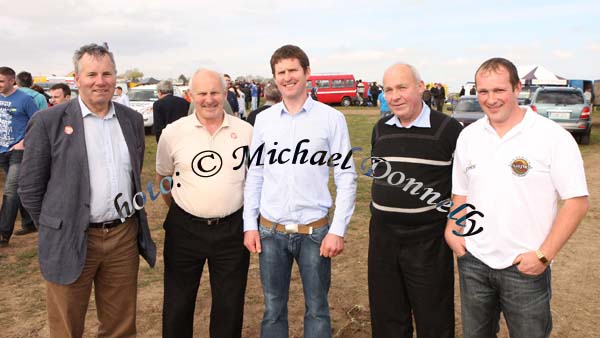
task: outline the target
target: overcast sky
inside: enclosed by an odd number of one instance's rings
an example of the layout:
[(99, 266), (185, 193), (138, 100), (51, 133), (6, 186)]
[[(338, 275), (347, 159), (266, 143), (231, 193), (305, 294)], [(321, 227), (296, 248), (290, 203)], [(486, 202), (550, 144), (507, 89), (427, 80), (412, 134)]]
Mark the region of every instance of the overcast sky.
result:
[(600, 79), (600, 28), (596, 22), (600, 17), (600, 0), (544, 1), (507, 1), (503, 3), (493, 1), (366, 1), (287, 1), (254, 0), (202, 1), (132, 1), (124, 0), (30, 1), (0, 0), (0, 29), (1, 63), (18, 71), (26, 70), (35, 75), (64, 75), (73, 69), (71, 58), (74, 50), (83, 44), (107, 42), (115, 55), (118, 73), (137, 67), (147, 76), (159, 78), (176, 78), (181, 74), (188, 76), (201, 66), (228, 73), (234, 77), (250, 74), (270, 77), (269, 59), (274, 50), (285, 44), (297, 44), (308, 54), (313, 73), (334, 72), (349, 72), (364, 80), (379, 82), (385, 69), (396, 61), (408, 62), (417, 67), (426, 82), (443, 82), (449, 84), (451, 91), (457, 91), (464, 82), (471, 81), (475, 70), (486, 59), (496, 56), (506, 57), (518, 65), (540, 64), (557, 74), (567, 78)]

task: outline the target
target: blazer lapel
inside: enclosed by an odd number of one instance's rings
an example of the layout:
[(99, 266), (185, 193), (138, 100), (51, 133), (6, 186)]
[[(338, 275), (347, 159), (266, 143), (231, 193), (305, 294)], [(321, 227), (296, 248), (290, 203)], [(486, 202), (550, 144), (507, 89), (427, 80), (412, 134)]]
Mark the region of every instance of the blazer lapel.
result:
[(63, 131), (62, 131), (67, 139), (67, 149), (64, 149), (73, 153), (72, 158), (76, 159), (73, 164), (81, 166), (81, 181), (88, 190), (87, 196), (91, 196), (89, 192), (90, 188), (89, 168), (88, 163), (82, 114), (78, 99), (73, 99), (68, 104), (66, 108), (62, 119), (63, 125)]
[(119, 106), (115, 104), (115, 112), (125, 140), (128, 150), (133, 169), (134, 177), (139, 173), (141, 169), (139, 161), (137, 157), (138, 151), (138, 147), (137, 142), (131, 120), (123, 110)]

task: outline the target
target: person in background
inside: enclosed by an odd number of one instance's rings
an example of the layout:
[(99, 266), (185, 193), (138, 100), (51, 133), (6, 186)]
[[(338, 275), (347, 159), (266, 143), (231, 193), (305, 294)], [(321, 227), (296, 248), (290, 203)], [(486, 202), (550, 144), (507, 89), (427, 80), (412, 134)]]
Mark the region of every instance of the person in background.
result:
[(157, 83), (157, 94), (159, 99), (153, 103), (153, 115), (154, 125), (153, 125), (156, 141), (158, 144), (162, 131), (166, 126), (182, 117), (187, 116), (190, 104), (184, 99), (174, 95), (173, 85), (171, 81), (164, 80)]
[(380, 111), (380, 118), (383, 118), (391, 114), (390, 108), (389, 107), (385, 98), (384, 92), (380, 90), (377, 100)]
[(281, 94), (279, 90), (274, 82), (269, 82), (264, 90), (264, 96), (266, 101), (263, 106), (251, 112), (248, 116), (246, 121), (252, 125), (254, 125), (257, 115), (259, 114), (273, 105), (280, 102), (282, 99)]
[(130, 105), (129, 97), (125, 94), (123, 93), (123, 89), (121, 86), (117, 86), (114, 93), (115, 97), (114, 97), (113, 101), (123, 105), (127, 107), (131, 106)]
[(62, 103), (67, 102), (71, 99), (71, 89), (67, 84), (63, 83), (57, 83), (49, 88), (51, 100), (52, 105), (54, 106)]
[(11, 67), (0, 67), (0, 167), (5, 173), (2, 204), (0, 211), (0, 247), (7, 247), (14, 230), (14, 226), (19, 210), (21, 211), (23, 229), (16, 231), (20, 234), (25, 234), (37, 231), (31, 217), (21, 205), (21, 201), (18, 192), (18, 180), (23, 154), (24, 144), (23, 140), (28, 122), (38, 110), (34, 99), (23, 91), (18, 89), (14, 86), (16, 74)]

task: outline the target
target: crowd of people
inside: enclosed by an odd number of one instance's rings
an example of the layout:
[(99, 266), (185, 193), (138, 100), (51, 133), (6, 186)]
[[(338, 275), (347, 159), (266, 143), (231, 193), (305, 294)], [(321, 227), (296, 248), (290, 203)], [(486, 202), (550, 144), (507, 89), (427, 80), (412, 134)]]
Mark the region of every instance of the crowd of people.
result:
[[(551, 329), (551, 263), (585, 215), (590, 205), (581, 155), (572, 137), (563, 129), (517, 103), (521, 86), (516, 68), (508, 59), (489, 58), (475, 72), (478, 99), (487, 116), (465, 129), (455, 120), (442, 112), (445, 92), (440, 83), (427, 89), (416, 68), (404, 63), (393, 64), (383, 72), (383, 89), (368, 87), (372, 102), (379, 102), (382, 115), (372, 131), (370, 224), (369, 228), (368, 287), (373, 337), (412, 337), (415, 324), (417, 337), (455, 337), (454, 256), (458, 257), (463, 337), (493, 337), (498, 330), (499, 313), (503, 312), (511, 337), (549, 337)], [(285, 45), (275, 50), (269, 61), (274, 80), (264, 87), (265, 106), (258, 108), (258, 85), (233, 85), (230, 76), (208, 69), (198, 69), (190, 79), (190, 102), (173, 96), (172, 82), (158, 83), (159, 99), (154, 105), (157, 127), (156, 179), (168, 211), (164, 221), (164, 297), (162, 313), (162, 337), (192, 338), (196, 298), (205, 263), (209, 266), (212, 302), (209, 327), (211, 337), (241, 337), (250, 254), (258, 254), (265, 308), (261, 324), (261, 337), (288, 337), (288, 302), (293, 262), (298, 264), (305, 302), (304, 337), (332, 337), (329, 301), (332, 260), (344, 251), (346, 231), (355, 208), (357, 173), (353, 161), (343, 161), (342, 154), (353, 154), (344, 114), (307, 96), (306, 82), (311, 73), (309, 58), (299, 46)], [(89, 44), (76, 50), (73, 59), (79, 97), (69, 100), (66, 88), (51, 96), (55, 105), (47, 109), (38, 106), (37, 94), (10, 67), (0, 67), (0, 164), (6, 175), (1, 213), (0, 244), (7, 247), (19, 209), (25, 225), (38, 230), (39, 268), (46, 282), (46, 304), (50, 337), (82, 337), (90, 293), (94, 285), (99, 337), (135, 337), (136, 329), (137, 278), (140, 254), (152, 268), (156, 263), (156, 250), (144, 208), (114, 205), (115, 196), (138, 205), (145, 145), (142, 115), (113, 99), (116, 83), (116, 66), (113, 54), (104, 46)], [(327, 186), (331, 171), (335, 186), (335, 202)], [(484, 229), (473, 234), (465, 228), (478, 226)], [(551, 142), (533, 142), (542, 134)], [(252, 112), (245, 114), (247, 102)]]

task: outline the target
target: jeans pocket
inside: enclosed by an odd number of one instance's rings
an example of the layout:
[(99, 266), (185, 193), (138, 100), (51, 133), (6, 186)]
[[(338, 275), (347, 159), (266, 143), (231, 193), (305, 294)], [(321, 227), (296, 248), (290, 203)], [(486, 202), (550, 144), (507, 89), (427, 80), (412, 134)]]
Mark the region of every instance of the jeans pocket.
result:
[(273, 235), (273, 229), (271, 228), (267, 228), (259, 224), (258, 228), (259, 232), (259, 235), (261, 240), (267, 238), (274, 236)]
[(455, 256), (457, 257), (457, 261), (460, 261), (467, 257), (467, 256), (471, 254), (469, 253), (466, 249), (464, 254), (460, 256)]
[(317, 229), (313, 229), (313, 230), (312, 234), (308, 235), (309, 239), (316, 243), (320, 245), (325, 236), (327, 235), (330, 227), (330, 225), (327, 225)]
[(533, 275), (527, 274), (524, 273), (519, 270), (517, 265), (513, 265), (513, 267), (516, 271), (520, 277), (533, 280), (538, 279), (545, 275), (546, 272), (548, 268), (547, 268), (541, 273), (537, 275)]

